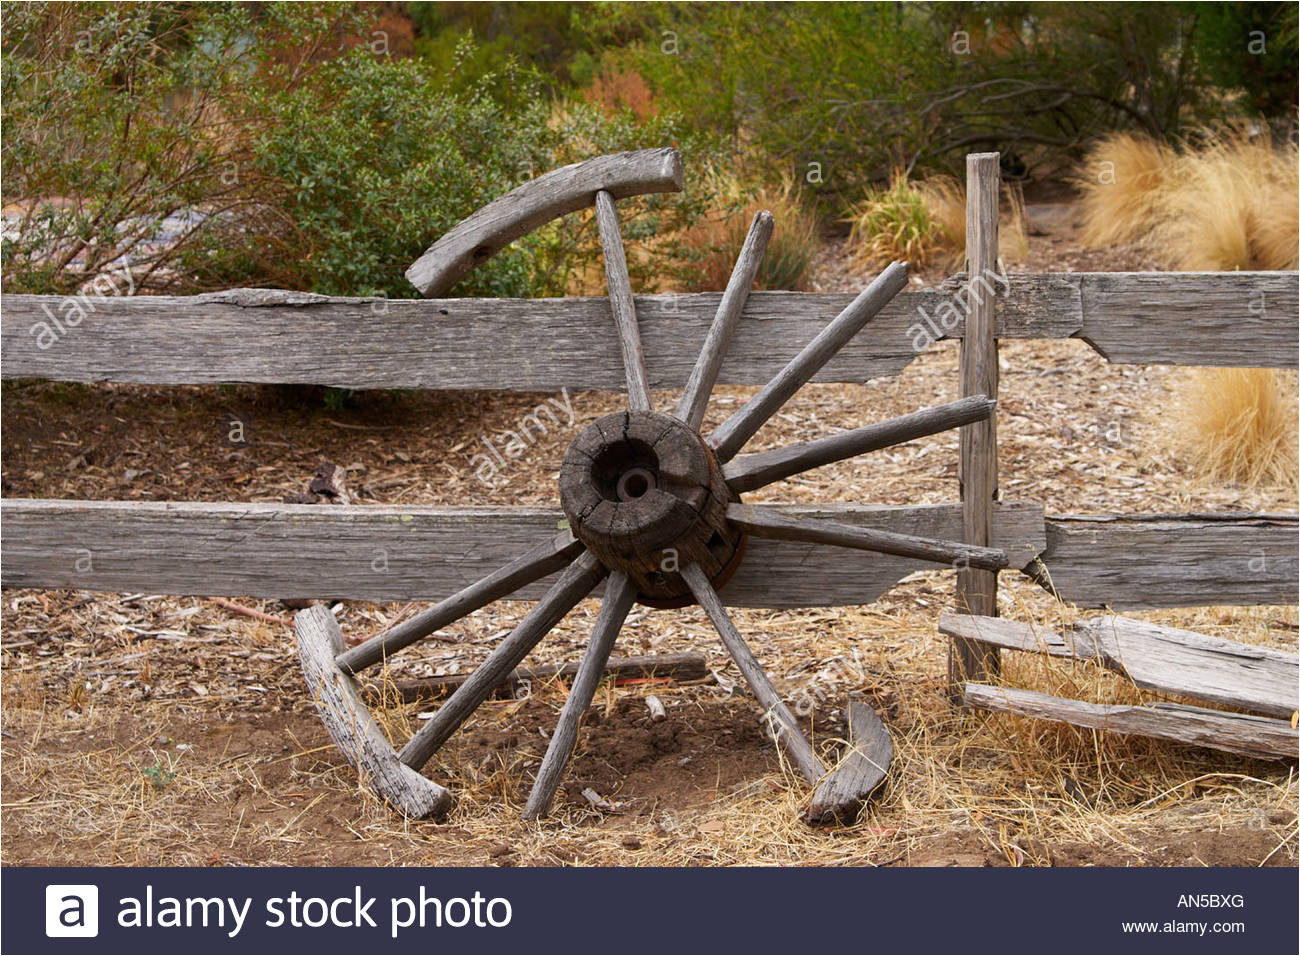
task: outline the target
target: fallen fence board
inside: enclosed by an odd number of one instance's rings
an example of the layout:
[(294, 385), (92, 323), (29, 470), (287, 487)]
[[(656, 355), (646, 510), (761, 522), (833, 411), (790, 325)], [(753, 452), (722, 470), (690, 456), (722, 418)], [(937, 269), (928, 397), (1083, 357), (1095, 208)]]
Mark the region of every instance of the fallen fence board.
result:
[(1006, 649), (1043, 653), (1056, 657), (1075, 658), (1073, 642), (1053, 630), (1027, 624), (1007, 618), (998, 618), (979, 615), (944, 613), (939, 617), (938, 630), (946, 636), (985, 643)]
[(1046, 517), (1047, 549), (1025, 572), (1064, 600), (1085, 607), (1130, 610), (1219, 605), (1281, 605), (1297, 603), (1300, 562), (1297, 545), (1297, 515), (1195, 514), (1182, 516), (1071, 515)]
[(1108, 616), (1075, 625), (1073, 635), (1077, 656), (1095, 656), (1114, 669), (1124, 671), (1138, 687), (1183, 694), (1216, 703), (1289, 719), (1300, 707), (1300, 661), (1296, 654), (1114, 616)]
[(1266, 759), (1296, 759), (1299, 740), (1296, 730), (1287, 721), (1172, 704), (1150, 706), (1102, 705), (1061, 698), (1021, 689), (967, 683), (962, 701), (968, 706), (1059, 722), (1121, 734), (1137, 734)]
[(1300, 659), (1294, 653), (1113, 616), (1080, 622), (1062, 633), (1006, 619), (969, 615), (943, 614), (939, 622), (940, 633), (1002, 647), (1078, 659), (1091, 659), (1127, 676), (1137, 687), (1195, 698), (1288, 719), (1300, 708)]
[(1078, 335), (1112, 363), (1295, 368), (1297, 364), (1297, 315), (1300, 311), (1297, 272), (1209, 272), (1205, 273), (1101, 273), (1081, 275), (1082, 327)]
[[(436, 601), (470, 584), (556, 532), (563, 512), (541, 508), (360, 506), (6, 499), (0, 503), (3, 586), (261, 597), (332, 597), (377, 601)], [(872, 602), (910, 572), (936, 566), (918, 561), (807, 543), (751, 539), (744, 562), (721, 594), (728, 605), (764, 607), (831, 606)], [(925, 537), (961, 539), (961, 506), (878, 507), (851, 505), (780, 506), (782, 514), (821, 518)], [(1031, 504), (999, 504), (994, 545), (1024, 563), (1043, 547), (1041, 508)], [(517, 592), (520, 599), (536, 599), (550, 586), (550, 577)]]

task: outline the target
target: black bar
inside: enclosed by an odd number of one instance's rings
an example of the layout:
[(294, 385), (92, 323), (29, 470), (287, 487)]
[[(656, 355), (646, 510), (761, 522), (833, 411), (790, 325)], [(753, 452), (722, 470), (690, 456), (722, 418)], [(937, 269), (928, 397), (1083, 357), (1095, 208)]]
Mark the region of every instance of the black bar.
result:
[[(508, 953), (863, 953), (1297, 953), (1297, 905), (1300, 877), (1294, 868), (1260, 869), (758, 869), (564, 869), (4, 868), (0, 945), (5, 953)], [(85, 883), (98, 886), (98, 935), (93, 938), (47, 938), (47, 886)], [(228, 905), (207, 907), (209, 925), (177, 929), (156, 924), (175, 909), (163, 899), (233, 899), (244, 914), (240, 930)], [(290, 927), (292, 893), (300, 899), (344, 900), (332, 908), (341, 925), (355, 921), (358, 902), (375, 924)], [(55, 893), (66, 921), (77, 919), (73, 892)], [(426, 925), (392, 926), (416, 917), (421, 891), (433, 902), (425, 906)], [(299, 904), (299, 920), (324, 918), (324, 903)], [(137, 910), (152, 913), (153, 928), (132, 926)], [(1124, 923), (1155, 923), (1155, 930), (1124, 932)], [(182, 905), (199, 924), (202, 905)], [(1173, 924), (1206, 924), (1205, 934)]]

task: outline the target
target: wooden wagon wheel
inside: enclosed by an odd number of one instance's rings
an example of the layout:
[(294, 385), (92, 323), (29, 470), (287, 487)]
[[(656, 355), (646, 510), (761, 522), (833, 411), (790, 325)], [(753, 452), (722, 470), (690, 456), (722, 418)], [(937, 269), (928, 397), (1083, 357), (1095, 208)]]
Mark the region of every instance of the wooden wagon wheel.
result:
[[(763, 709), (763, 724), (809, 784), (817, 787), (808, 816), (815, 820), (834, 815), (855, 796), (851, 787), (832, 785), (820, 760), (727, 612), (718, 592), (742, 560), (747, 535), (835, 545), (963, 567), (1002, 569), (1009, 563), (1003, 551), (864, 528), (826, 520), (796, 519), (740, 501), (741, 494), (823, 465), (988, 418), (995, 403), (978, 396), (769, 452), (736, 457), (749, 438), (907, 284), (906, 264), (891, 264), (748, 402), (707, 436), (700, 432), (707, 403), (774, 226), (770, 212), (755, 216), (681, 400), (671, 414), (653, 409), (614, 200), (625, 196), (682, 189), (682, 166), (676, 150), (660, 149), (606, 156), (559, 169), (523, 185), (480, 210), (437, 241), (406, 274), (423, 294), (438, 294), (510, 242), (557, 216), (594, 204), (611, 306), (625, 371), (629, 410), (600, 418), (581, 432), (566, 451), (559, 479), (560, 500), (571, 527), (434, 606), (348, 651), (330, 610), (318, 606), (299, 613), (296, 623), (300, 657), (308, 684), (331, 736), (373, 789), (411, 816), (441, 815), (451, 803), (448, 791), (417, 772), (568, 611), (608, 577), (598, 618), (524, 810), (529, 820), (547, 813), (573, 749), (581, 716), (590, 703), (625, 618), (636, 601), (661, 608), (700, 604)], [(398, 753), (375, 725), (353, 677), (414, 642), (558, 570), (559, 576), (541, 599)], [(867, 773), (857, 783), (873, 787), (880, 776)]]

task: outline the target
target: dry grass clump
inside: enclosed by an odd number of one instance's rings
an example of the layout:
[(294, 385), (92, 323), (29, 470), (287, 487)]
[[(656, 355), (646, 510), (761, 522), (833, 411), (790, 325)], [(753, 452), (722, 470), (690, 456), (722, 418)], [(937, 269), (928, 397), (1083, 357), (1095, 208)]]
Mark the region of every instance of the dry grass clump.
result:
[[(1079, 184), (1083, 194), (1084, 242), (1096, 246), (1130, 241), (1149, 235), (1167, 268), (1198, 271), (1295, 269), (1300, 262), (1300, 165), (1295, 147), (1275, 145), (1268, 135), (1239, 127), (1206, 136), (1200, 145), (1177, 152), (1148, 138), (1119, 133), (1099, 142), (1090, 152)], [(1253, 487), (1269, 485), (1297, 487), (1297, 412), (1294, 377), (1269, 369), (1206, 369), (1189, 375), (1179, 404), (1175, 443), (1189, 465), (1211, 481)]]
[[(896, 259), (905, 259), (915, 270), (936, 267), (949, 271), (960, 271), (965, 265), (965, 189), (956, 179), (946, 176), (933, 177), (918, 183), (910, 182), (904, 172), (896, 171), (887, 188), (876, 190), (855, 209), (847, 221), (851, 224), (849, 244), (855, 263), (866, 269), (874, 269)], [(1006, 213), (999, 225), (999, 255), (1004, 259), (1024, 259), (1028, 253), (1027, 227), (1022, 194), (1018, 187), (1009, 185), (1004, 189)]]
[(1297, 403), (1295, 374), (1271, 369), (1208, 368), (1190, 371), (1179, 407), (1177, 443), (1186, 462), (1211, 481), (1254, 487), (1272, 485), (1296, 489), (1300, 455), (1297, 446)]
[(1267, 136), (1251, 136), (1241, 129), (1214, 138), (1202, 149), (1182, 156), (1176, 165), (1174, 179), (1161, 194), (1167, 218), (1157, 231), (1157, 240), (1166, 247), (1170, 267), (1185, 270), (1276, 270), (1297, 268), (1300, 231), (1300, 165), (1295, 147), (1274, 147)]
[(687, 269), (683, 278), (684, 291), (716, 291), (724, 289), (754, 217), (761, 209), (773, 213), (775, 227), (755, 280), (755, 287), (760, 289), (806, 291), (812, 274), (812, 263), (820, 242), (820, 232), (816, 216), (802, 204), (797, 188), (791, 183), (749, 191), (736, 179), (728, 178), (716, 184), (717, 193), (723, 197), (722, 205), (686, 234), (686, 245), (695, 252), (696, 259)]
[(1086, 246), (1102, 246), (1126, 243), (1140, 239), (1164, 220), (1167, 214), (1164, 199), (1177, 157), (1172, 148), (1147, 136), (1128, 133), (1117, 133), (1099, 140), (1086, 154), (1074, 181), (1080, 192), (1084, 224), (1081, 238)]
[(1180, 151), (1144, 136), (1125, 133), (1103, 138), (1088, 153), (1076, 181), (1081, 192), (1084, 217), (1083, 241), (1092, 247), (1125, 243), (1150, 235), (1168, 267), (1181, 270), (1296, 269), (1300, 228), (1300, 168), (1295, 147), (1276, 146), (1268, 135), (1239, 127), (1206, 136), (1198, 146), (1186, 146)]

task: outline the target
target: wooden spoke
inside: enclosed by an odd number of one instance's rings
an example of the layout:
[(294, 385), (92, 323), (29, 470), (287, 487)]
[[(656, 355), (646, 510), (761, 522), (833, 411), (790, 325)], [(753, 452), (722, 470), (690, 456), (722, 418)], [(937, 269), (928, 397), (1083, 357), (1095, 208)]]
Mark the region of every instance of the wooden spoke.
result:
[(825, 772), (811, 744), (801, 731), (794, 717), (776, 692), (766, 674), (735, 626), (705, 573), (698, 564), (690, 564), (679, 572), (690, 587), (697, 601), (705, 610), (727, 649), (764, 710), (764, 722), (774, 739), (779, 743), (810, 785), (815, 785)]
[(606, 569), (587, 551), (572, 563), (529, 613), (495, 649), (473, 674), (411, 738), (398, 756), (408, 766), (419, 769), (473, 711), (537, 644), (606, 574)]
[(614, 198), (608, 191), (600, 190), (595, 194), (595, 211), (603, 252), (609, 297), (617, 329), (624, 365), (628, 394), (628, 402), (630, 410), (652, 410), (644, 358)]
[(676, 417), (698, 432), (702, 423), (710, 395), (715, 384), (730, 341), (742, 312), (774, 228), (774, 220), (771, 213), (765, 210), (756, 214), (740, 252), (708, 333), (676, 412)]
[(720, 462), (729, 461), (758, 429), (907, 284), (907, 264), (896, 261), (888, 267), (830, 323), (756, 395), (725, 422), (711, 433), (709, 440), (714, 447)]
[(530, 820), (543, 816), (548, 812), (574, 747), (581, 718), (594, 696), (616, 638), (636, 597), (636, 590), (626, 575), (616, 571), (610, 575), (604, 599), (579, 669), (563, 708), (524, 810), (523, 817)]
[(906, 557), (964, 568), (968, 567), (995, 570), (1006, 568), (1009, 563), (1008, 555), (1001, 550), (955, 542), (938, 540), (855, 526), (827, 520), (791, 518), (772, 509), (754, 505), (730, 504), (727, 510), (727, 521), (757, 537), (825, 544)]
[(982, 395), (967, 398), (812, 441), (734, 459), (723, 469), (728, 488), (738, 494), (753, 490), (788, 477), (831, 463), (985, 419), (993, 413), (997, 403)]
[(335, 663), (344, 673), (355, 674), (414, 642), (481, 608), (563, 568), (583, 551), (583, 545), (566, 530), (535, 547), (504, 566), (426, 610), (339, 655)]

